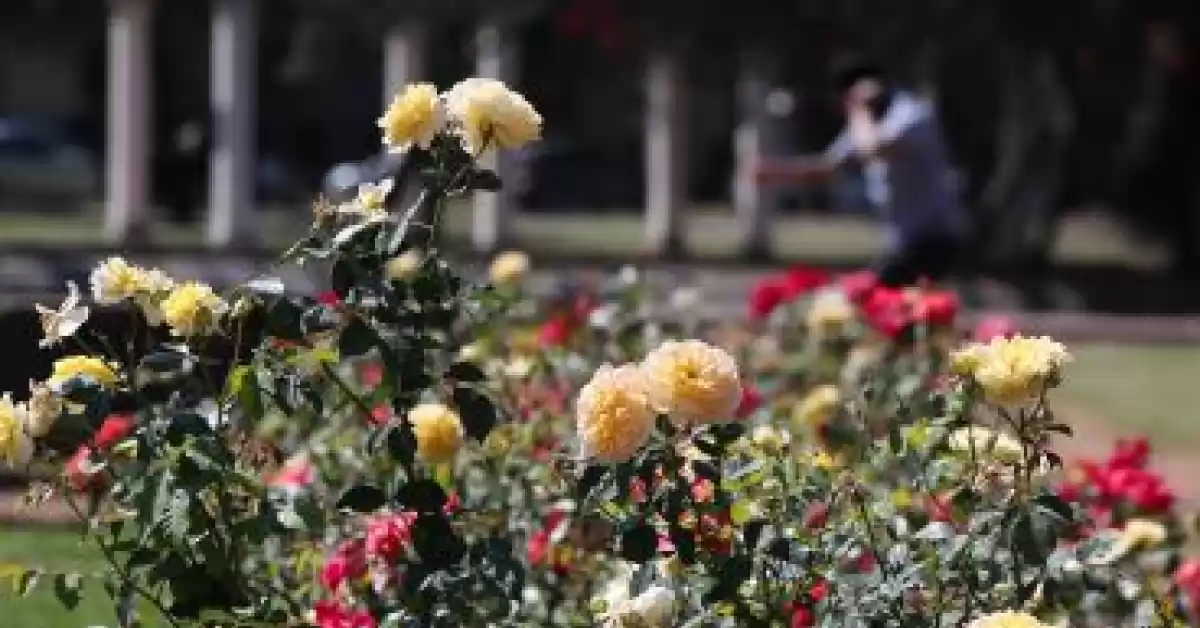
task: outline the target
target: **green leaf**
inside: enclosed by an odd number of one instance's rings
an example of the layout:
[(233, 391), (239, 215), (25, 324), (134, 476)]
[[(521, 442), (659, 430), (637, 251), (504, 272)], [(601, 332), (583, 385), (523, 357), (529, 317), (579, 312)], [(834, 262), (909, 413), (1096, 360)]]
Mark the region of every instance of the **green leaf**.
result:
[(57, 598), (63, 606), (69, 610), (74, 610), (81, 600), (82, 579), (79, 573), (68, 573), (66, 574), (56, 574), (54, 578), (54, 591)]
[(417, 446), (416, 438), (410, 424), (406, 421), (399, 421), (388, 431), (386, 444), (389, 455), (395, 460), (406, 467), (410, 466), (414, 463)]
[(365, 354), (379, 343), (378, 334), (366, 323), (361, 319), (356, 317), (348, 324), (339, 337), (339, 352), (346, 357), (357, 357)]
[(34, 569), (27, 569), (16, 581), (15, 593), (21, 597), (27, 597), (35, 590), (41, 576), (40, 570)]
[(251, 365), (241, 365), (236, 367), (231, 371), (227, 381), (227, 397), (236, 397), (246, 417), (255, 422), (260, 421), (266, 412), (258, 384), (256, 373)]
[(1057, 494), (1047, 492), (1035, 497), (1034, 502), (1041, 514), (1056, 519), (1056, 523), (1065, 524), (1072, 522), (1075, 518), (1075, 514), (1070, 505)]
[(302, 308), (288, 298), (278, 298), (268, 312), (264, 330), (266, 335), (285, 340), (300, 341), (304, 339), (304, 334), (301, 323), (303, 314)]
[(503, 184), (501, 179), (494, 171), (480, 168), (470, 171), (467, 186), (469, 190), (475, 190), (493, 192), (502, 189)]
[(446, 371), (444, 376), (448, 379), (452, 379), (461, 382), (467, 382), (472, 383), (484, 381), (486, 376), (482, 369), (477, 365), (473, 363), (464, 361), (453, 363)]
[(376, 511), (386, 503), (386, 496), (383, 490), (375, 486), (360, 484), (349, 488), (338, 500), (336, 506), (340, 509), (349, 509), (359, 513), (368, 513)]
[(473, 388), (465, 386), (456, 386), (452, 395), (455, 405), (458, 409), (466, 434), (473, 439), (482, 442), (497, 423), (498, 413), (491, 401), (487, 396)]

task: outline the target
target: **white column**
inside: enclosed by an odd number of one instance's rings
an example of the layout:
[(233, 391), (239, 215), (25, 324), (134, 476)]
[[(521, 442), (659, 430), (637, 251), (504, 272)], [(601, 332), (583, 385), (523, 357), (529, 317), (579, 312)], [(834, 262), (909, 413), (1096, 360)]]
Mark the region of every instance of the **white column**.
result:
[(396, 25), (389, 30), (384, 41), (384, 107), (388, 106), (396, 95), (408, 84), (426, 79), (425, 56), (425, 30), (421, 25), (405, 22)]
[(104, 236), (109, 242), (118, 243), (144, 234), (147, 230), (151, 207), (150, 129), (152, 124), (151, 75), (152, 0), (112, 0), (108, 26), (108, 110), (106, 150), (106, 204), (104, 222)]
[[(508, 237), (513, 217), (513, 188), (518, 184), (515, 157), (512, 152), (492, 150), (480, 162), (481, 167), (493, 169), (500, 177), (505, 187), (497, 192), (476, 192), (474, 200), (474, 210), (472, 230), (472, 247), (478, 252), (491, 252), (501, 247)], [(477, 32), (477, 45), (476, 74), (481, 77), (498, 79), (512, 85), (516, 82), (516, 45), (512, 32), (495, 22), (481, 24)]]
[(686, 201), (687, 190), (685, 81), (681, 57), (676, 51), (665, 49), (651, 53), (647, 61), (645, 80), (645, 157), (646, 201), (645, 230), (646, 246), (650, 252), (671, 256), (681, 253), (683, 248), (681, 235), (682, 217), (680, 213)]
[(214, 248), (251, 240), (256, 230), (255, 191), (256, 168), (255, 141), (257, 40), (255, 0), (215, 0), (213, 17), (210, 68), (211, 78), (212, 140), (209, 188), (209, 212), (207, 228), (207, 243)]
[(741, 251), (744, 256), (754, 258), (770, 257), (770, 229), (772, 214), (779, 204), (779, 195), (774, 187), (760, 186), (754, 176), (752, 166), (762, 157), (781, 157), (787, 143), (785, 130), (780, 122), (781, 117), (790, 113), (789, 103), (770, 101), (787, 99), (789, 95), (782, 93), (772, 96), (772, 83), (775, 73), (775, 59), (762, 51), (746, 51), (741, 55), (737, 89), (737, 98), (740, 120), (735, 130), (734, 145), (736, 166), (733, 187), (733, 202), (738, 225)]

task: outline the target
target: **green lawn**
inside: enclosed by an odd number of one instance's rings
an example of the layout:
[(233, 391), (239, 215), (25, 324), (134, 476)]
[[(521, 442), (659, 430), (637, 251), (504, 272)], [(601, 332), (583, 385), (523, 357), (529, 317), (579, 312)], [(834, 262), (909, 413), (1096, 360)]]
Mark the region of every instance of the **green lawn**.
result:
[[(569, 213), (517, 213), (510, 223), (512, 245), (543, 255), (567, 257), (603, 257), (632, 260), (645, 252), (641, 213), (632, 211), (573, 212)], [(880, 224), (867, 216), (782, 215), (771, 225), (771, 249), (780, 259), (818, 262), (861, 263), (879, 253), (884, 240)], [(1078, 264), (1117, 263), (1143, 268), (1163, 263), (1162, 247), (1132, 239), (1123, 227), (1103, 215), (1073, 215), (1060, 225), (1053, 255), (1056, 260)], [(102, 223), (98, 209), (76, 214), (39, 214), (0, 212), (0, 245), (96, 246)], [(685, 211), (682, 230), (687, 251), (696, 258), (712, 260), (735, 259), (738, 255), (738, 226), (728, 206), (697, 206)], [(259, 237), (269, 248), (281, 248), (306, 230), (310, 217), (306, 207), (269, 207), (261, 213)], [(158, 246), (198, 246), (203, 242), (200, 224), (176, 225), (160, 221), (151, 229), (150, 238)], [(473, 212), (463, 202), (451, 208), (444, 219), (447, 239), (458, 244), (468, 243)]]
[[(2, 582), (0, 592), (0, 625), (15, 628), (87, 628), (93, 626), (115, 626), (116, 622), (111, 603), (98, 580), (85, 578), (82, 601), (74, 611), (66, 611), (55, 598), (50, 581), (44, 581), (29, 598), (19, 599), (14, 597), (10, 582)], [(76, 570), (82, 573), (96, 573), (102, 570), (103, 562), (95, 550), (82, 543), (79, 533), (59, 528), (48, 529), (15, 528), (0, 526), (0, 563), (18, 563), (63, 571)]]
[(1067, 367), (1066, 384), (1061, 392), (1063, 401), (1110, 422), (1114, 431), (1124, 434), (1146, 434), (1161, 450), (1195, 450), (1200, 444), (1200, 346), (1090, 344), (1069, 347), (1076, 360)]

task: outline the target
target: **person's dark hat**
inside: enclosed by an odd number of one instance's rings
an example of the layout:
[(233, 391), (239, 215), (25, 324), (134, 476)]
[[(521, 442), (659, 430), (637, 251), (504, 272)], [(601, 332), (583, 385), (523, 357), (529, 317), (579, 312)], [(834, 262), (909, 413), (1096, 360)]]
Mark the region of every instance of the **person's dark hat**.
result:
[(854, 56), (842, 60), (834, 64), (832, 71), (832, 85), (836, 92), (840, 94), (844, 93), (859, 81), (866, 79), (875, 79), (885, 83), (887, 74), (882, 66), (871, 59), (861, 56)]

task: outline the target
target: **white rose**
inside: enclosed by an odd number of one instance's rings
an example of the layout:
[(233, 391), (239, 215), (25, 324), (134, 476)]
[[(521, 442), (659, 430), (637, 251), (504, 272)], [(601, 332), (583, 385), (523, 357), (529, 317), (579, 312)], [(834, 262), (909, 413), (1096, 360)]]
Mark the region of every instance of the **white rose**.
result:
[(673, 617), (674, 613), (675, 595), (671, 589), (658, 585), (654, 585), (632, 600), (630, 606), (630, 611), (640, 617), (647, 625), (656, 627), (667, 626)]

